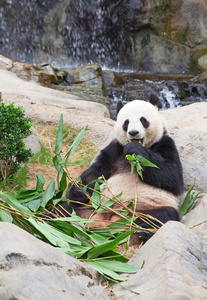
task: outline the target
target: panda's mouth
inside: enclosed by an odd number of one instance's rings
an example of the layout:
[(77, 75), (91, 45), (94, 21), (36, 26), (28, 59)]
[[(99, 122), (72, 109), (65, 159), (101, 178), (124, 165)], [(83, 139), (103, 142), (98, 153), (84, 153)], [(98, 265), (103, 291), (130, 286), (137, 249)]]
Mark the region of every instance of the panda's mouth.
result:
[(143, 144), (143, 139), (130, 139), (130, 142), (136, 142), (140, 144)]

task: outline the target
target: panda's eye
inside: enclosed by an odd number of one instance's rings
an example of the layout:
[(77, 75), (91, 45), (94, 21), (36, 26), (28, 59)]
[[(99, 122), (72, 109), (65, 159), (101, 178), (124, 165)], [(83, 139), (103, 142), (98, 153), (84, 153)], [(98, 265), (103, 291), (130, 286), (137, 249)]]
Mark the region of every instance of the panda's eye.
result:
[(129, 121), (130, 120), (126, 119), (122, 126), (123, 130), (126, 132), (128, 128)]
[(147, 119), (145, 117), (141, 117), (140, 120), (140, 121), (142, 124), (144, 128), (148, 128), (150, 124), (148, 120), (147, 122)]

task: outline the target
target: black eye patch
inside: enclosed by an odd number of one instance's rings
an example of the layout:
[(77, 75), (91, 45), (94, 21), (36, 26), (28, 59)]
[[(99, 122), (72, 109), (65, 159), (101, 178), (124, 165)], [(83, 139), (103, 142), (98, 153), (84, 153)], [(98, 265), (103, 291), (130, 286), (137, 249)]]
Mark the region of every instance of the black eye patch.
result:
[(141, 117), (140, 120), (140, 121), (142, 124), (144, 128), (148, 128), (150, 124), (148, 120), (147, 122), (147, 119), (145, 117)]
[(123, 130), (126, 132), (128, 128), (129, 121), (127, 118), (122, 126)]

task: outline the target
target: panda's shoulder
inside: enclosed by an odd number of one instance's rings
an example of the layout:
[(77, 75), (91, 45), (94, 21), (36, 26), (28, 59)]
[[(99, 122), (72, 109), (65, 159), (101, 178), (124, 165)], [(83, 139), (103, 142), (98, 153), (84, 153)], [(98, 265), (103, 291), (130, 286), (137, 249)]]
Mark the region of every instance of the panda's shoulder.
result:
[(112, 153), (117, 153), (121, 154), (123, 151), (123, 145), (120, 144), (116, 138), (112, 139), (108, 145), (101, 150), (102, 153), (108, 153), (110, 155)]
[(173, 138), (168, 135), (163, 135), (161, 139), (152, 145), (151, 148), (157, 148), (162, 147), (169, 148), (167, 147), (172, 148), (176, 148), (175, 143), (173, 139)]

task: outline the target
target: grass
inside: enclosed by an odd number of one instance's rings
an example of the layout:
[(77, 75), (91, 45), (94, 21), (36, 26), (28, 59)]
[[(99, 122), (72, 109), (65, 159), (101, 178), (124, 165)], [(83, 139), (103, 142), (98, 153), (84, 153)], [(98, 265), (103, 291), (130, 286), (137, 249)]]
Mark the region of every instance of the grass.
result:
[(30, 163), (34, 164), (49, 165), (53, 165), (52, 160), (52, 154), (49, 148), (42, 142), (41, 143), (41, 152), (37, 153), (31, 160)]
[[(31, 161), (32, 164), (53, 165), (52, 158), (54, 154), (53, 152), (54, 150), (57, 133), (58, 129), (56, 125), (55, 126), (51, 125), (45, 125), (41, 123), (36, 124), (36, 128), (41, 138), (41, 152), (36, 155)], [(74, 166), (80, 164), (84, 164), (87, 168), (96, 154), (97, 153), (97, 149), (92, 142), (89, 141), (85, 138), (83, 138), (72, 158), (68, 166)], [(69, 148), (76, 137), (80, 131), (73, 129), (69, 126), (64, 125), (63, 130), (63, 143), (61, 148), (63, 152), (63, 154), (67, 152), (68, 148)]]

